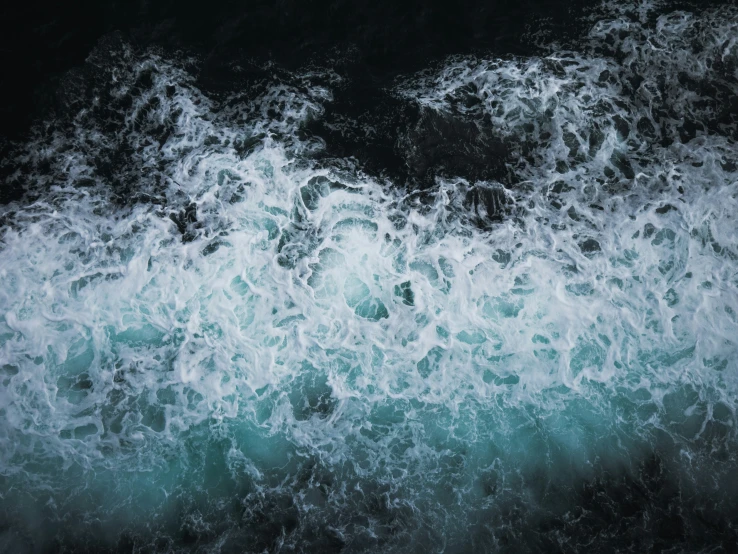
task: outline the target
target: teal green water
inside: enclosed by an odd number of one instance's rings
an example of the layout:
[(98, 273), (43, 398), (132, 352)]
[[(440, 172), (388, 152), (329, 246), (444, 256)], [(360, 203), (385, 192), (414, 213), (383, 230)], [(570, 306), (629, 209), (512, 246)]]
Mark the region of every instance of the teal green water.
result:
[[(625, 103), (619, 86), (601, 78), (615, 63), (586, 50), (560, 59), (498, 60), (452, 59), (436, 73), (410, 78), (397, 90), (448, 111), (470, 81), (503, 132), (524, 142), (545, 131), (552, 139), (538, 143), (535, 164), (519, 163), (520, 186), (506, 191), (518, 211), (502, 223), (482, 229), (467, 217), (458, 200), (459, 181), (439, 178), (436, 201), (424, 205), (360, 171), (319, 167), (309, 156), (318, 146), (290, 135), (331, 100), (329, 90), (275, 86), (238, 117), (200, 92), (177, 63), (151, 55), (128, 65), (115, 90), (122, 95), (142, 71), (152, 72), (153, 84), (125, 115), (131, 128), (152, 96), (160, 98), (155, 118), (176, 118), (176, 132), (160, 147), (132, 132), (147, 171), (163, 166), (157, 182), (141, 177), (141, 188), (162, 201), (115, 208), (104, 182), (87, 188), (74, 185), (90, 171), (98, 129), (80, 114), (71, 134), (41, 135), (28, 158), (53, 156), (64, 172), (31, 176), (43, 190), (32, 203), (4, 206), (0, 265), (0, 550), (242, 551), (451, 552), (578, 549), (577, 528), (606, 542), (628, 532), (649, 549), (661, 535), (657, 522), (689, 510), (717, 523), (676, 523), (675, 537), (701, 544), (731, 536), (725, 520), (738, 508), (736, 440), (738, 301), (738, 161), (732, 138), (715, 133), (665, 145), (648, 138), (651, 109), (643, 99)], [(669, 41), (670, 56), (639, 42), (632, 62), (647, 65), (668, 58), (706, 79), (720, 80), (708, 66), (684, 62), (685, 41), (706, 24), (685, 17), (660, 20), (652, 40)], [(280, 102), (287, 119), (260, 119), (260, 108)], [(673, 90), (675, 109), (696, 110), (687, 92)], [(627, 127), (625, 135), (604, 105), (616, 106)], [(183, 84), (171, 99), (162, 92), (172, 80)], [(707, 37), (717, 45), (727, 23)], [(195, 210), (198, 223), (185, 221), (185, 209)], [(735, 60), (733, 42), (720, 55)]]

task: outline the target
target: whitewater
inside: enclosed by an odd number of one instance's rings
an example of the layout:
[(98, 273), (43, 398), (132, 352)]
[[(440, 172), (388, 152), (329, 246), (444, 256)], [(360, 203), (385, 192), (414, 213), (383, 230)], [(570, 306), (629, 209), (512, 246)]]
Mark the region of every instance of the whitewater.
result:
[(593, 10), (589, 34), (574, 44), (541, 43), (538, 57), (455, 56), (397, 80), (389, 93), (429, 114), (484, 124), (508, 150), (503, 174), (478, 182), (440, 170), (430, 191), (365, 170), (356, 158), (321, 158), (326, 143), (303, 130), (321, 117), (346, 77), (318, 64), (223, 95), (198, 89), (196, 58), (135, 48), (116, 35), (106, 38), (64, 84), (71, 99), (67, 113), (37, 124), (32, 139), (18, 146), (12, 160), (27, 195), (0, 208), (0, 551), (271, 552), (442, 552), (599, 551), (619, 541), (635, 550), (729, 551), (738, 534), (738, 223), (738, 157), (735, 100), (738, 96), (738, 12), (731, 8), (665, 13), (640, 2), (641, 10)]

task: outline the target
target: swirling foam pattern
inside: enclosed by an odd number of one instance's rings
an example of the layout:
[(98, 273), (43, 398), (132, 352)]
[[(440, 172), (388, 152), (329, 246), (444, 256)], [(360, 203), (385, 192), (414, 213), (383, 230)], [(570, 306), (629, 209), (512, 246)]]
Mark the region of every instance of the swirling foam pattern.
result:
[(351, 160), (319, 165), (311, 156), (323, 146), (299, 132), (310, 118), (319, 118), (340, 76), (317, 70), (280, 79), (221, 99), (199, 91), (192, 76), (196, 61), (134, 51), (123, 43), (105, 44), (70, 81), (92, 83), (92, 101), (40, 126), (14, 162), (29, 192), (24, 200), (0, 208), (0, 550), (7, 551), (379, 552), (596, 551), (619, 544), (638, 550), (731, 548), (737, 538), (738, 486), (736, 411), (738, 404), (738, 161), (735, 99), (738, 94), (738, 17), (734, 9), (656, 15), (647, 10), (595, 16), (590, 34), (576, 45), (531, 58), (456, 57), (397, 83), (396, 94), (453, 117), (486, 119), (510, 147), (509, 182), (484, 184), (502, 192), (513, 208), (500, 224), (478, 225), (485, 212), (461, 203), (459, 191), (479, 184), (439, 177), (433, 202), (422, 204), (402, 186), (363, 173)]

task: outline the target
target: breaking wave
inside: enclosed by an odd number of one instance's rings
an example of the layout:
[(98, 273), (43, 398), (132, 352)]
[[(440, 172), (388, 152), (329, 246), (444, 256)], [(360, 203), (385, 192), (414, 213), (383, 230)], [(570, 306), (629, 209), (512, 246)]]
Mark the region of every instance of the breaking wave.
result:
[[(292, 74), (274, 67), (274, 78), (225, 95), (198, 89), (196, 58), (137, 49), (110, 35), (62, 85), (58, 114), (40, 125), (10, 161), (26, 197), (0, 208), (0, 550), (9, 552), (82, 550), (428, 552), (596, 550), (612, 545), (645, 550), (677, 545), (691, 551), (734, 547), (737, 536), (738, 276), (738, 15), (733, 8), (671, 13), (652, 7), (593, 14), (590, 34), (573, 45), (542, 45), (538, 58), (459, 56), (397, 82), (391, 94), (437, 117), (473, 124), (504, 146), (503, 170), (481, 181), (455, 175), (450, 161), (436, 173), (430, 193), (365, 169), (355, 158), (321, 159), (326, 141), (305, 131), (324, 111), (344, 77), (320, 67)], [(407, 132), (397, 142), (412, 153), (418, 133)], [(472, 140), (464, 159), (485, 158)]]

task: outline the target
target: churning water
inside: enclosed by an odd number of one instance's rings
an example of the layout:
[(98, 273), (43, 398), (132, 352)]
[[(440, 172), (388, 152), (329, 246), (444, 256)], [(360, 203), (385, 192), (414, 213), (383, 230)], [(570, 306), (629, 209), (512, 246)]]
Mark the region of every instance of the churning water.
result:
[[(431, 116), (484, 125), (506, 151), (500, 180), (473, 181), (440, 170), (429, 193), (363, 170), (357, 160), (319, 157), (326, 144), (303, 129), (321, 117), (344, 77), (320, 66), (219, 95), (197, 89), (197, 59), (135, 49), (112, 35), (93, 52), (84, 68), (67, 75), (68, 113), (40, 124), (12, 161), (28, 192), (23, 200), (0, 207), (0, 551), (445, 552), (600, 550), (609, 548), (703, 550), (736, 548), (738, 504), (738, 158), (735, 102), (738, 97), (738, 13), (733, 9), (664, 13), (649, 7), (593, 12), (590, 33), (574, 45), (547, 44), (542, 33), (539, 57), (453, 57), (425, 71), (398, 79), (390, 94)], [(399, 140), (412, 156), (411, 132)]]

